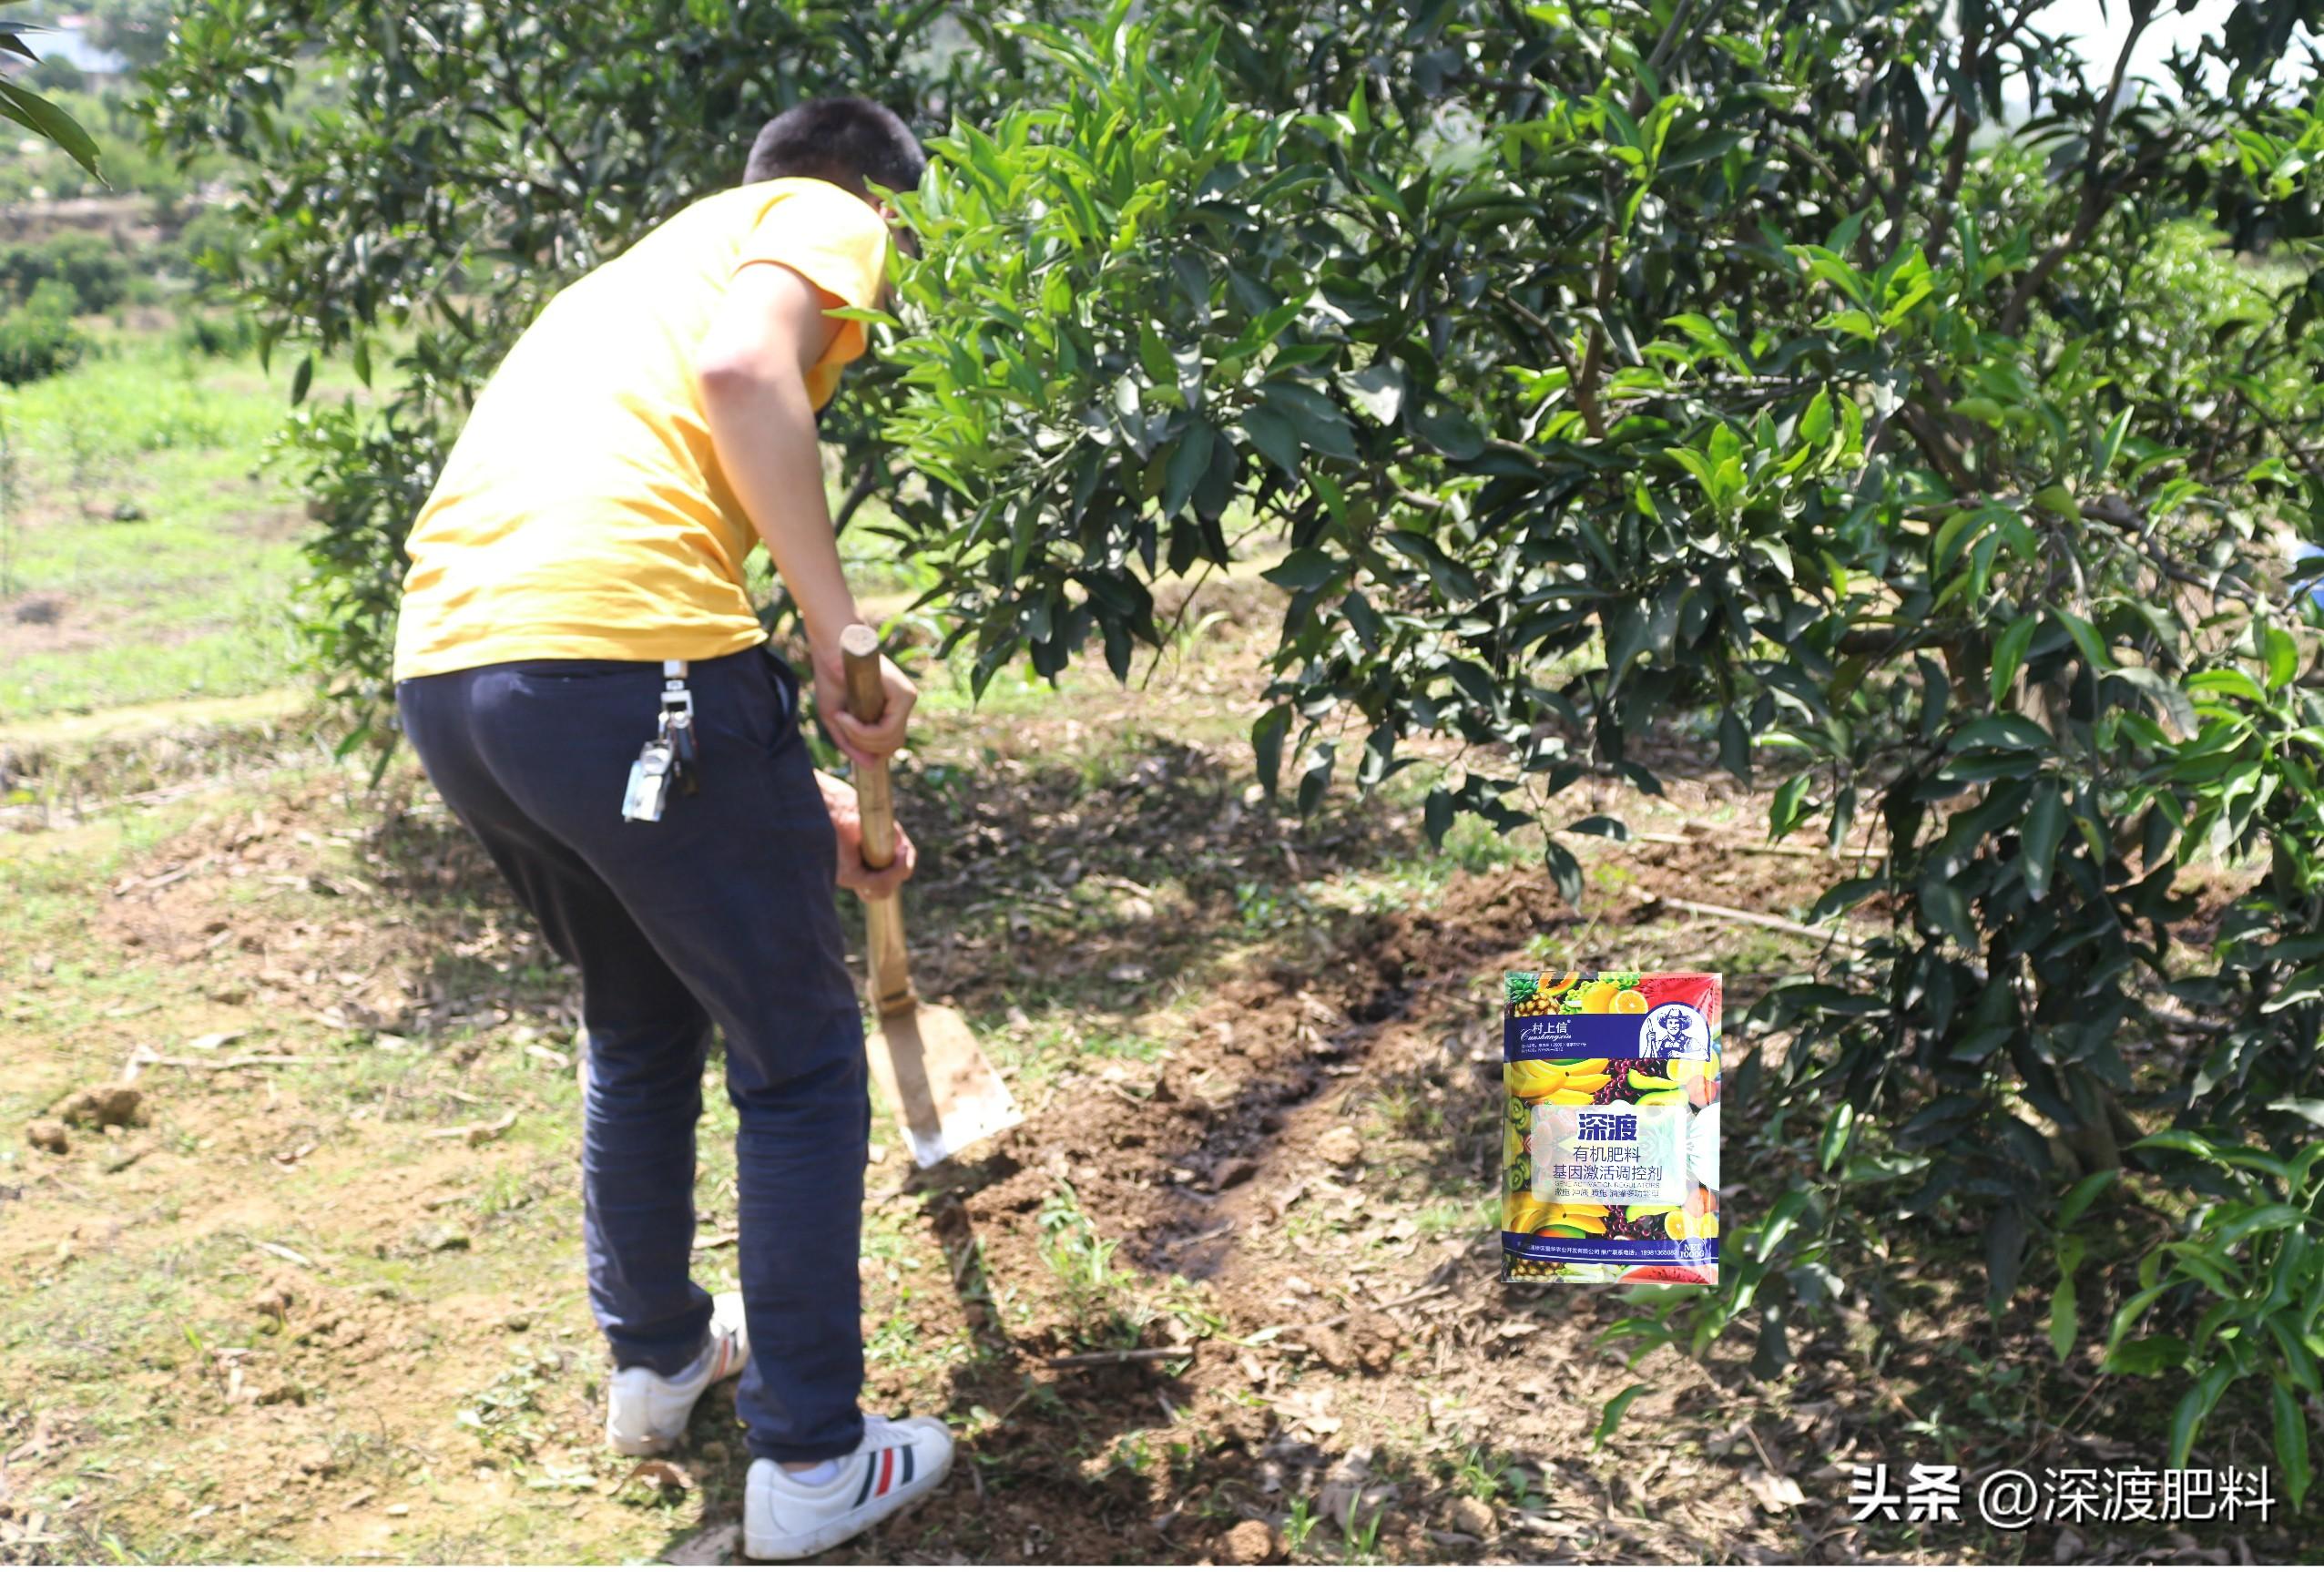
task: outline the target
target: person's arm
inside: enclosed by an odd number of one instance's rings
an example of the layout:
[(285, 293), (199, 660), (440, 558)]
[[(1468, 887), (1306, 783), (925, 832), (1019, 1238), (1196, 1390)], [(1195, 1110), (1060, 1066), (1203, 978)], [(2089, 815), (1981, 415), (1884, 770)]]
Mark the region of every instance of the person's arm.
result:
[(718, 459), (726, 478), (763, 541), (808, 629), (818, 714), (841, 750), (861, 763), (893, 753), (902, 744), (917, 690), (901, 670), (882, 657), (886, 707), (876, 726), (858, 721), (845, 710), (840, 635), (861, 618), (841, 567), (825, 492), (808, 373), (821, 361), (841, 323), (826, 315), (824, 296), (801, 275), (785, 265), (765, 263), (739, 269), (697, 353), (696, 373)]

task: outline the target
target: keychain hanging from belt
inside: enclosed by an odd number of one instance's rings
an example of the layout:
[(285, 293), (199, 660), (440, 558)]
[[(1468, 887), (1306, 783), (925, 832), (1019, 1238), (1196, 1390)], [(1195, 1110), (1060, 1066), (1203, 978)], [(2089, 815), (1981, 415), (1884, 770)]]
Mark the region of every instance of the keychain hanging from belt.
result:
[(694, 727), (694, 700), (687, 683), (688, 663), (682, 660), (663, 661), (663, 682), (657, 736), (644, 746), (631, 771), (622, 809), (625, 821), (655, 822), (661, 819), (673, 781), (688, 795), (698, 789), (698, 750)]

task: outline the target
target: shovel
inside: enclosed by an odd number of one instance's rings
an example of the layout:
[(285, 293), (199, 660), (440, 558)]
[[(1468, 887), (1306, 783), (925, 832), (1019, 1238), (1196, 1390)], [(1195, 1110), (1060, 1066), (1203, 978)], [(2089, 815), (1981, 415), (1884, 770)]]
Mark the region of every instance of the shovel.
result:
[[(916, 1165), (924, 1169), (944, 1160), (974, 1142), (1020, 1122), (1022, 1117), (1008, 1088), (979, 1046), (958, 1011), (921, 1002), (912, 988), (899, 896), (865, 900), (871, 997), (877, 1022), (866, 1043), (872, 1074), (897, 1109)], [(857, 769), (863, 863), (873, 871), (886, 868), (896, 855), (893, 807), (888, 767), (884, 760)], [(878, 634), (860, 623), (842, 631), (841, 647), (849, 711), (859, 720), (877, 723), (884, 709)]]

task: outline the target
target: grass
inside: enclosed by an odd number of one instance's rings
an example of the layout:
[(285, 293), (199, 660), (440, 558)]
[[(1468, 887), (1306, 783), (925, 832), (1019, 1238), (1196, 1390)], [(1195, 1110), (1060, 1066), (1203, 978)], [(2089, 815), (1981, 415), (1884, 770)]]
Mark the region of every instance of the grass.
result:
[[(285, 684), (299, 658), (287, 602), (300, 564), (295, 537), (302, 520), (285, 478), (257, 462), (286, 408), (282, 375), (269, 376), (252, 360), (208, 361), (178, 348), (165, 332), (94, 327), (94, 352), (71, 373), (0, 393), (16, 486), (0, 533), (8, 537), (0, 601), (14, 605), (13, 622), (0, 624), (9, 654), (0, 677), (0, 725), (42, 716), (158, 700), (250, 694)], [(354, 383), (342, 367), (318, 375), (317, 394), (346, 393)]]

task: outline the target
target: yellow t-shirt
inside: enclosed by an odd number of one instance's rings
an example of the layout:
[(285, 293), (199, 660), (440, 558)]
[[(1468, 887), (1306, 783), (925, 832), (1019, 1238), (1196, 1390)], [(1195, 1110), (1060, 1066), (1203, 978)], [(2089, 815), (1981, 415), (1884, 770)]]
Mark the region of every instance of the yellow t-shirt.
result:
[[(873, 208), (838, 187), (815, 179), (788, 179), (739, 187), (695, 204), (555, 297), (486, 384), (411, 533), (394, 663), (397, 679), (513, 660), (550, 658), (706, 659), (751, 648), (764, 638), (744, 588), (744, 563), (758, 536), (718, 464), (695, 374), (696, 353), (729, 281), (741, 268), (764, 261), (790, 266), (842, 305), (874, 306), (882, 285), (889, 233)], [(808, 383), (819, 409), (835, 391), (841, 366), (864, 352), (861, 325), (844, 322)]]

